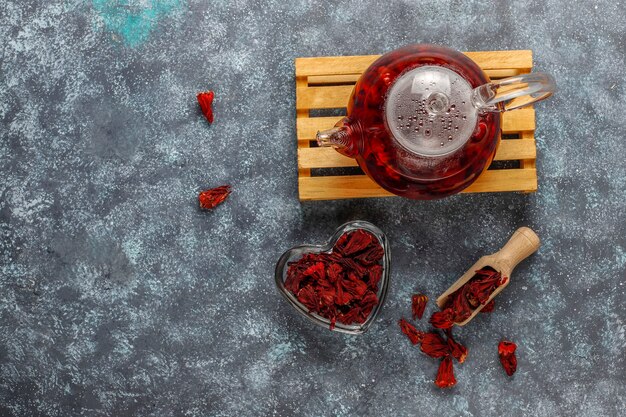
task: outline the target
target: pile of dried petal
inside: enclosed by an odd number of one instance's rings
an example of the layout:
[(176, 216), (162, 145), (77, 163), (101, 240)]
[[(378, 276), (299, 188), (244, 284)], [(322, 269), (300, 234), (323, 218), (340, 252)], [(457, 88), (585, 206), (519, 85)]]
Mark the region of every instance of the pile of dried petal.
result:
[[(401, 330), (409, 339), (414, 346), (419, 344), (422, 352), (431, 357), (441, 360), (435, 383), (439, 388), (448, 388), (457, 384), (454, 375), (452, 357), (460, 363), (464, 362), (468, 353), (468, 349), (453, 338), (451, 327), (455, 324), (466, 320), (476, 308), (482, 305), (481, 312), (488, 313), (493, 312), (495, 305), (494, 299), (487, 303), (494, 290), (505, 283), (507, 279), (498, 272), (490, 268), (486, 268), (477, 271), (474, 277), (449, 296), (443, 310), (432, 314), (430, 322), (435, 328), (444, 329), (445, 335), (440, 334), (437, 330), (429, 332), (423, 332), (418, 330), (405, 319), (399, 319), (399, 325)], [(500, 360), (508, 375), (512, 375), (516, 369), (515, 345), (511, 342), (502, 341), (499, 346)], [(422, 294), (414, 294), (412, 298), (412, 312), (413, 320), (422, 318), (428, 297)]]
[(378, 287), (383, 271), (381, 263), (384, 254), (384, 250), (377, 238), (372, 233), (359, 229), (342, 235), (338, 240), (330, 253), (310, 253), (289, 264), (285, 286), (308, 310), (330, 320), (330, 329), (334, 328), (336, 321), (348, 325), (365, 322), (373, 309), (378, 303)]

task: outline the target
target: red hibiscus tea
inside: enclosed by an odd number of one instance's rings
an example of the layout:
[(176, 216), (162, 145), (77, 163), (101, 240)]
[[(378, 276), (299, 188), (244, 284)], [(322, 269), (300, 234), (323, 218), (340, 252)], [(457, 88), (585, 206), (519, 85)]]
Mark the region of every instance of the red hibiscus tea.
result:
[[(360, 152), (354, 156), (366, 173), (386, 189), (396, 194), (414, 198), (426, 199), (448, 195), (467, 186), (467, 179), (478, 176), (491, 159), (498, 143), (500, 126), (498, 113), (486, 113), (478, 115), (469, 100), (461, 101), (439, 117), (430, 117), (422, 100), (417, 100), (416, 88), (428, 90), (428, 81), (440, 72), (446, 72), (454, 84), (452, 90), (469, 96), (472, 89), (488, 81), (482, 73), (469, 67), (457, 57), (428, 45), (420, 45), (391, 52), (375, 62), (357, 83), (348, 104), (347, 121), (357, 120), (359, 126), (367, 126), (366, 131), (359, 132), (364, 138), (360, 145)], [(415, 171), (429, 177), (415, 178)], [(460, 158), (455, 151), (463, 149)]]

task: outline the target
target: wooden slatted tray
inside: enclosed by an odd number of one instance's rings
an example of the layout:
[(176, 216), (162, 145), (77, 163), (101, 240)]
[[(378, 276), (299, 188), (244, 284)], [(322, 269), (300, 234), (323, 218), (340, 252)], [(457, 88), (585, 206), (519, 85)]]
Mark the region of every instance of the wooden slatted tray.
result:
[[(335, 174), (336, 168), (358, 167), (355, 160), (341, 155), (332, 148), (317, 147), (315, 141), (317, 131), (331, 128), (343, 116), (324, 116), (319, 114), (331, 110), (345, 114), (345, 109), (354, 85), (362, 72), (381, 55), (360, 56), (299, 58), (295, 59), (299, 195), (300, 200), (327, 200), (336, 199), (393, 196), (381, 188), (361, 171), (344, 175)], [(503, 138), (490, 168), (486, 171), (469, 187), (463, 192), (533, 192), (537, 190), (535, 127), (535, 110), (531, 107), (504, 113), (502, 117), (502, 128)], [(528, 72), (532, 70), (532, 50), (513, 50), (486, 52), (466, 52), (493, 80)], [(519, 167), (500, 169), (501, 161), (519, 161), (511, 164)]]

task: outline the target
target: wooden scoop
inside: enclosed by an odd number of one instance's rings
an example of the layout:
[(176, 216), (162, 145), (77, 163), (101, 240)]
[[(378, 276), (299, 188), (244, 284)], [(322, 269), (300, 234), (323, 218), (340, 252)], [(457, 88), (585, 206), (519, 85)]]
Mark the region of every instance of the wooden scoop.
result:
[[(445, 304), (449, 295), (456, 291), (474, 276), (476, 271), (486, 267), (490, 267), (499, 272), (508, 279), (505, 283), (495, 289), (488, 299), (488, 303), (496, 296), (509, 284), (512, 272), (518, 264), (540, 248), (540, 239), (529, 227), (522, 227), (516, 230), (507, 243), (497, 252), (491, 255), (481, 257), (476, 263), (445, 292), (436, 301), (438, 306), (442, 309)], [(473, 319), (482, 309), (485, 305), (479, 305), (473, 312), (469, 318), (460, 323), (455, 323), (456, 325), (463, 326)]]

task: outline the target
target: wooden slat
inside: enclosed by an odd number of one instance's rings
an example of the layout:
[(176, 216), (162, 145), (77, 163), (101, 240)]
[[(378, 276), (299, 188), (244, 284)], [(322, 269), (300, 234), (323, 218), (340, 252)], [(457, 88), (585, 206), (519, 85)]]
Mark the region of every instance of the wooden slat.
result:
[[(368, 55), (366, 56), (350, 56), (328, 57), (300, 58), (296, 58), (295, 63), (297, 77), (303, 76), (330, 75), (361, 74), (381, 55)], [(515, 50), (511, 51), (498, 51), (466, 52), (465, 54), (477, 63), (483, 70), (492, 69), (512, 69), (529, 70), (532, 66), (532, 51), (528, 50)]]
[[(316, 148), (298, 148), (298, 168), (333, 168), (356, 167), (358, 165), (355, 159), (344, 156), (331, 147), (320, 147)], [(507, 139), (501, 141), (500, 145), (494, 158), (495, 161), (514, 160), (534, 160), (536, 157), (536, 146), (534, 140), (518, 139)]]
[[(321, 86), (331, 84), (339, 84), (343, 83), (348, 84), (355, 84), (359, 78), (361, 74), (329, 75), (315, 75), (307, 77), (309, 86)], [(521, 69), (488, 69), (484, 71), (490, 79), (496, 79), (513, 76), (530, 72), (530, 68), (525, 68)]]
[[(297, 120), (307, 120), (309, 116), (309, 109), (297, 109), (296, 114)], [(296, 89), (305, 87), (307, 83), (306, 77), (296, 77)], [(303, 168), (299, 168), (298, 173), (299, 177), (310, 177), (311, 174), (310, 169)], [(298, 148), (307, 148), (311, 145), (307, 142), (298, 141)]]
[[(345, 108), (354, 87), (345, 85), (340, 86), (318, 87), (306, 87), (297, 89), (296, 96), (296, 106), (297, 110), (308, 109)], [(503, 133), (515, 133), (535, 129), (535, 113), (533, 108), (524, 108), (503, 113), (503, 124), (502, 129)], [(311, 130), (307, 130), (305, 135), (300, 135), (300, 127), (298, 127), (298, 140), (305, 140), (314, 139), (315, 133), (319, 130), (326, 129), (333, 126), (341, 117), (335, 117), (335, 122), (330, 125), (324, 124), (332, 118), (310, 118), (311, 122), (307, 124), (307, 128), (315, 126), (311, 137)]]
[[(535, 130), (535, 110), (532, 108), (525, 108), (503, 113), (501, 129), (504, 134), (516, 133)], [(297, 138), (301, 141), (306, 141), (315, 140), (316, 133), (321, 130), (325, 130), (333, 127), (343, 117), (339, 116), (334, 116), (330, 117), (297, 118)]]
[[(536, 168), (536, 155), (535, 156), (531, 158), (523, 159), (520, 163), (520, 168)], [(521, 140), (528, 141), (532, 141), (535, 152), (536, 153), (536, 145), (534, 137), (534, 132), (522, 132), (521, 135)]]
[(516, 139), (507, 139), (501, 141), (497, 151), (493, 159), (497, 161), (518, 160), (527, 160), (536, 158), (536, 145), (534, 140)]
[[(299, 177), (299, 186), (300, 200), (306, 201), (376, 197), (387, 197), (393, 195), (380, 187), (368, 177), (363, 175), (350, 176)], [(508, 169), (506, 170), (494, 170), (486, 171), (469, 187), (462, 192), (498, 192), (521, 191), (536, 191), (537, 187), (536, 169)]]
[(296, 88), (296, 109), (314, 109), (337, 108), (345, 108), (353, 89), (353, 85), (342, 85), (338, 86), (318, 87), (312, 87)]
[(526, 108), (523, 108), (506, 112), (502, 114), (502, 120), (501, 129), (504, 134), (517, 133), (525, 131), (534, 131), (536, 127), (535, 120), (535, 110), (531, 106)]

